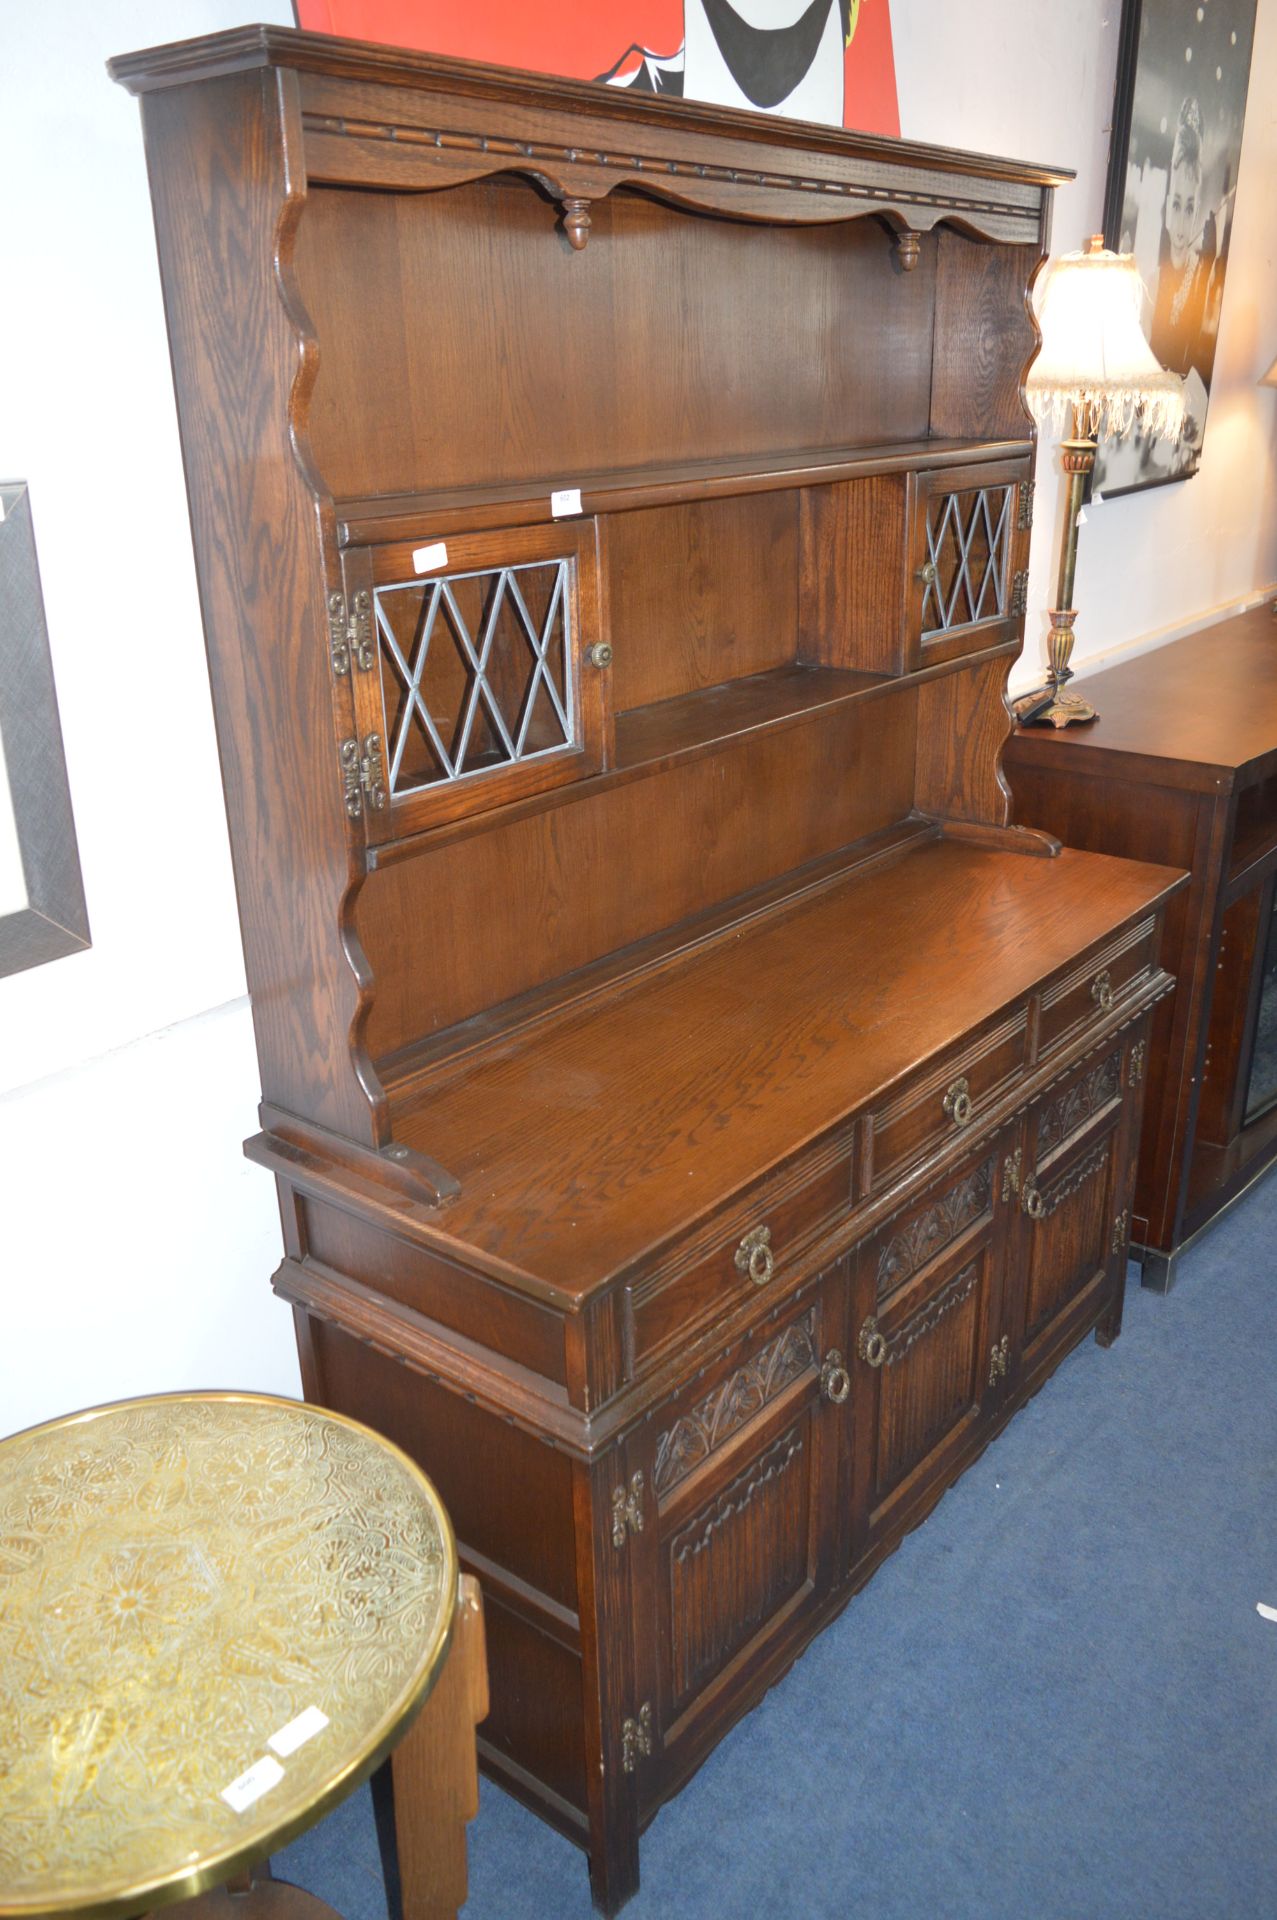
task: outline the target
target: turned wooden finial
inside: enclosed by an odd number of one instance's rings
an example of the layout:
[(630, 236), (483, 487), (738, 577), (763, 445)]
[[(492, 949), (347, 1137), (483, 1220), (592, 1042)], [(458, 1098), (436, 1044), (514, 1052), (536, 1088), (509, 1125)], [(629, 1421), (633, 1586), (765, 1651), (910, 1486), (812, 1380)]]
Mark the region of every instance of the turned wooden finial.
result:
[(911, 229), (904, 229), (895, 235), (895, 244), (902, 271), (909, 272), (917, 265), (920, 254), (920, 235)]
[(563, 214), (563, 227), (571, 246), (578, 251), (586, 246), (591, 228), (590, 201), (582, 197), (565, 197), (561, 202)]

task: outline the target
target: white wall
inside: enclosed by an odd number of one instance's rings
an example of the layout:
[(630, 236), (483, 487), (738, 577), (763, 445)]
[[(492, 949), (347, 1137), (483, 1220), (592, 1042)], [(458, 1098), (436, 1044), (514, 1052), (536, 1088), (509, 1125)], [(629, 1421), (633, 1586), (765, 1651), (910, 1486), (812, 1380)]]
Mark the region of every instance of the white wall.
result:
[[(1220, 611), (1249, 602), (1277, 582), (1277, 392), (1255, 387), (1277, 350), (1277, 0), (1259, 0), (1233, 237), (1201, 468), (1193, 480), (1092, 505), (1079, 537), (1075, 668), (1108, 664), (1104, 657), (1182, 632)], [(961, 7), (938, 7), (933, 0), (891, 0), (902, 134), (1070, 167), (1078, 177), (1056, 195), (1052, 240), (1055, 252), (1074, 250), (1101, 227), (1121, 9), (1120, 0), (1078, 0), (1064, 8), (1036, 0), (965, 0)], [(1054, 445), (1044, 442), (1039, 458), (1026, 646), (1012, 685), (1029, 686), (1043, 679), (1047, 603), (1056, 582), (1064, 493)]]
[[(262, 18), (291, 18), (280, 0), (64, 0), (5, 13), (0, 109), (10, 152), (30, 156), (21, 176), (11, 170), (4, 214), (9, 298), (0, 304), (5, 392), (0, 428), (0, 473), (29, 480), (94, 948), (0, 983), (0, 1326), (0, 1432), (113, 1396), (201, 1384), (298, 1390), (289, 1316), (266, 1285), (280, 1250), (271, 1181), (239, 1157), (258, 1095), (212, 729), (137, 107), (102, 71), (108, 54)], [(1097, 506), (1083, 532), (1078, 578), (1079, 660), (1178, 627), (1277, 578), (1276, 395), (1252, 384), (1277, 349), (1274, 86), (1277, 69), (1277, 0), (1262, 0), (1227, 291), (1202, 473), (1191, 483)], [(1116, 49), (1117, 0), (1058, 8), (1040, 0), (892, 0), (903, 129), (909, 135), (1076, 166), (1079, 178), (1058, 200), (1056, 244), (1071, 247), (1099, 222)], [(1039, 637), (1058, 537), (1051, 462), (1044, 456), (1029, 591)]]

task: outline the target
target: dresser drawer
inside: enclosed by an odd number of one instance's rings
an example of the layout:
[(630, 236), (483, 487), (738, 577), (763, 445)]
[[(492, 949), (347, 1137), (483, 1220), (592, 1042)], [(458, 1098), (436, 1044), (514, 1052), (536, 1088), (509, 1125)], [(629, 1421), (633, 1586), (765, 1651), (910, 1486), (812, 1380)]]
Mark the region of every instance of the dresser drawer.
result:
[(849, 1130), (808, 1179), (766, 1182), (754, 1202), (732, 1208), (719, 1227), (700, 1231), (663, 1260), (659, 1269), (631, 1283), (626, 1290), (626, 1347), (629, 1373), (691, 1331), (708, 1324), (746, 1297), (767, 1295), (782, 1288), (795, 1274), (795, 1258), (818, 1230), (849, 1210), (853, 1194), (852, 1135)]
[(894, 1098), (871, 1113), (869, 1125), (869, 1185), (875, 1191), (927, 1152), (966, 1132), (979, 1119), (981, 1110), (1023, 1075), (1027, 1054), (1027, 1007), (1022, 1007), (992, 1031), (944, 1057), (941, 1063), (910, 1079)]
[(1156, 960), (1156, 922), (1150, 919), (1107, 947), (1094, 951), (1064, 977), (1042, 992), (1039, 1031), (1039, 1055), (1044, 1055), (1089, 1025), (1098, 1021), (1149, 977)]

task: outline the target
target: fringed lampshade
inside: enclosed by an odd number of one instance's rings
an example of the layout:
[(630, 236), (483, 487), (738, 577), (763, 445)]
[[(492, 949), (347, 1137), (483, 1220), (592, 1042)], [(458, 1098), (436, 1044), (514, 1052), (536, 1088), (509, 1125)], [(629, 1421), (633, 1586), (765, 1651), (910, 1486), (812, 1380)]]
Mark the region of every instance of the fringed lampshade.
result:
[(1158, 436), (1177, 437), (1184, 420), (1183, 382), (1158, 364), (1139, 324), (1143, 289), (1134, 257), (1105, 250), (1101, 236), (1094, 236), (1088, 251), (1064, 255), (1053, 264), (1045, 284), (1039, 319), (1043, 345), (1026, 381), (1026, 398), (1039, 426), (1092, 438), (1101, 433), (1121, 436), (1137, 422)]

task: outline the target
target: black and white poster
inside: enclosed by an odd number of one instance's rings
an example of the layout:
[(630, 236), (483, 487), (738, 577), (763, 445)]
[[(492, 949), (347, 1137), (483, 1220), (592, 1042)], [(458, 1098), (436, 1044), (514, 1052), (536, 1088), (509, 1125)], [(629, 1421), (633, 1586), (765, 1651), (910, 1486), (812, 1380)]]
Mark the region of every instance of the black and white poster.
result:
[(1125, 437), (1100, 440), (1092, 493), (1110, 495), (1188, 477), (1198, 469), (1204, 435), (1228, 258), (1257, 0), (1125, 0), (1105, 213), (1105, 238), (1110, 249), (1135, 255), (1145, 289), (1143, 327), (1158, 362), (1185, 382), (1185, 424), (1177, 440), (1135, 430)]

